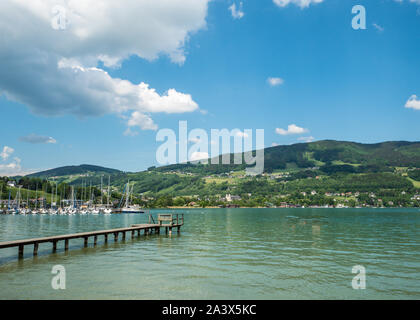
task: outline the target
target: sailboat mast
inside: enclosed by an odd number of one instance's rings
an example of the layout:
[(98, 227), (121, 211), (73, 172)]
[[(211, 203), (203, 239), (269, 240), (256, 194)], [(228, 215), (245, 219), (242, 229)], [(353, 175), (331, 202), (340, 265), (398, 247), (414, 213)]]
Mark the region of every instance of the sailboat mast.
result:
[(37, 208), (38, 194), (38, 183), (36, 183), (36, 190), (35, 205), (35, 211)]
[(18, 205), (18, 209), (20, 209), (21, 201), (21, 186), (19, 186), (18, 189), (18, 203), (17, 201)]
[(127, 184), (126, 191), (126, 208), (130, 207), (129, 206), (129, 198), (130, 190), (130, 186), (129, 184), (130, 182), (129, 179)]
[(100, 188), (101, 196), (101, 207), (103, 204), (103, 195), (102, 191), (103, 187), (103, 176), (101, 176), (101, 190)]
[(110, 175), (109, 178), (108, 185), (107, 200), (107, 205), (109, 208), (110, 194)]
[[(52, 208), (54, 200), (54, 187), (53, 183), (52, 186), (49, 182), (48, 184), (47, 189), (48, 192), (48, 188), (50, 185), (51, 189), (50, 203), (50, 207)], [(54, 178), (52, 182), (54, 183)]]

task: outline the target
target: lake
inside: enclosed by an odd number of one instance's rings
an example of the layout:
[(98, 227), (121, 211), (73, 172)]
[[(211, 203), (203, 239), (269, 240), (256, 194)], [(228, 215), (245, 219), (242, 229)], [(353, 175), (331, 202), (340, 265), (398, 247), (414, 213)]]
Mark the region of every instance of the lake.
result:
[[(185, 213), (185, 224), (180, 233), (142, 236), (132, 239), (128, 233), (125, 241), (103, 243), (103, 237), (98, 237), (98, 244), (95, 248), (91, 239), (88, 248), (83, 248), (83, 240), (70, 240), (70, 251), (64, 253), (64, 243), (59, 241), (57, 253), (51, 254), (52, 244), (40, 244), (38, 257), (32, 257), (32, 246), (26, 246), (24, 260), (17, 260), (17, 248), (0, 249), (0, 299), (420, 299), (420, 209), (250, 209), (153, 210), (152, 213)], [(46, 215), (30, 216), (0, 216), (0, 241), (4, 241), (123, 227), (146, 221), (146, 215), (120, 215), (50, 216)], [(54, 290), (50, 284), (54, 275), (50, 272), (54, 265), (63, 265), (66, 271), (66, 290)], [(352, 288), (352, 268), (358, 264), (366, 269), (366, 288), (357, 290)]]

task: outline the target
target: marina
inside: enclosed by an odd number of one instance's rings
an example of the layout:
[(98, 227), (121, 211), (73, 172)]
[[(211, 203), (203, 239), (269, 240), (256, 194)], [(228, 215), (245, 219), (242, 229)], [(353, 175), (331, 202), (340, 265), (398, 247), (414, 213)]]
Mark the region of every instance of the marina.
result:
[(143, 209), (138, 205), (133, 203), (133, 187), (135, 186), (128, 181), (125, 185), (120, 199), (115, 206), (111, 203), (110, 198), (111, 193), (110, 184), (110, 176), (106, 193), (107, 200), (104, 204), (103, 181), (101, 176), (100, 186), (101, 194), (96, 200), (91, 183), (88, 189), (86, 184), (79, 193), (79, 198), (77, 192), (73, 186), (70, 187), (70, 192), (67, 199), (63, 199), (63, 193), (59, 196), (58, 192), (59, 186), (55, 181), (49, 181), (52, 184), (49, 204), (43, 190), (39, 199), (38, 194), (38, 185), (35, 191), (35, 199), (30, 199), (28, 190), (26, 190), (26, 196), (23, 196), (22, 185), (9, 185), (16, 191), (13, 198), (11, 189), (9, 189), (8, 199), (4, 201), (1, 197), (2, 193), (0, 190), (0, 214), (21, 215), (46, 214), (53, 215), (84, 215), (89, 214), (96, 215), (103, 214), (107, 215), (112, 214), (143, 214), (149, 212)]

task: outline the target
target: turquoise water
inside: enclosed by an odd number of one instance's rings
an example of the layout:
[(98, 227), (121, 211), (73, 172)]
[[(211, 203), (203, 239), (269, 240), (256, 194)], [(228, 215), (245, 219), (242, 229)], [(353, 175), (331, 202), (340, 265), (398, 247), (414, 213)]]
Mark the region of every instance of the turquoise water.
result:
[[(51, 244), (41, 244), (38, 258), (32, 258), (32, 246), (27, 246), (24, 260), (17, 260), (17, 248), (0, 250), (0, 299), (420, 299), (420, 209), (196, 209), (172, 212), (185, 212), (185, 224), (180, 234), (143, 236), (132, 239), (128, 234), (126, 241), (113, 242), (113, 237), (106, 245), (100, 237), (96, 248), (90, 239), (89, 248), (83, 248), (82, 240), (70, 240), (70, 252), (64, 253), (63, 243), (59, 243), (57, 253), (51, 254)], [(123, 227), (146, 221), (143, 215), (46, 216), (0, 216), (0, 241)], [(52, 266), (60, 264), (66, 268), (66, 290), (55, 290), (51, 288)], [(352, 289), (352, 268), (355, 264), (366, 267), (366, 290)], [(170, 212), (169, 210), (158, 210), (154, 213)]]

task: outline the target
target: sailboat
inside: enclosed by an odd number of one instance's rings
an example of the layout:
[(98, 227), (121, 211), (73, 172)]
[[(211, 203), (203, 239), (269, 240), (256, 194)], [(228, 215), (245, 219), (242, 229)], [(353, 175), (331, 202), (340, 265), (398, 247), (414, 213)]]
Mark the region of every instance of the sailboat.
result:
[(106, 215), (110, 215), (112, 213), (112, 209), (110, 207), (110, 176), (108, 176), (108, 181), (107, 198), (107, 205), (106, 207), (103, 211), (104, 214)]
[[(139, 205), (132, 205), (130, 202), (130, 198), (132, 193), (132, 189), (134, 186), (130, 189), (130, 182), (129, 180), (125, 187), (125, 203), (124, 207), (120, 207), (113, 212), (114, 213), (144, 213), (144, 212)], [(121, 198), (120, 205), (122, 203), (124, 196)]]
[(38, 196), (38, 184), (36, 184), (36, 188), (35, 201), (35, 207), (32, 211), (32, 214), (38, 214), (37, 208)]

